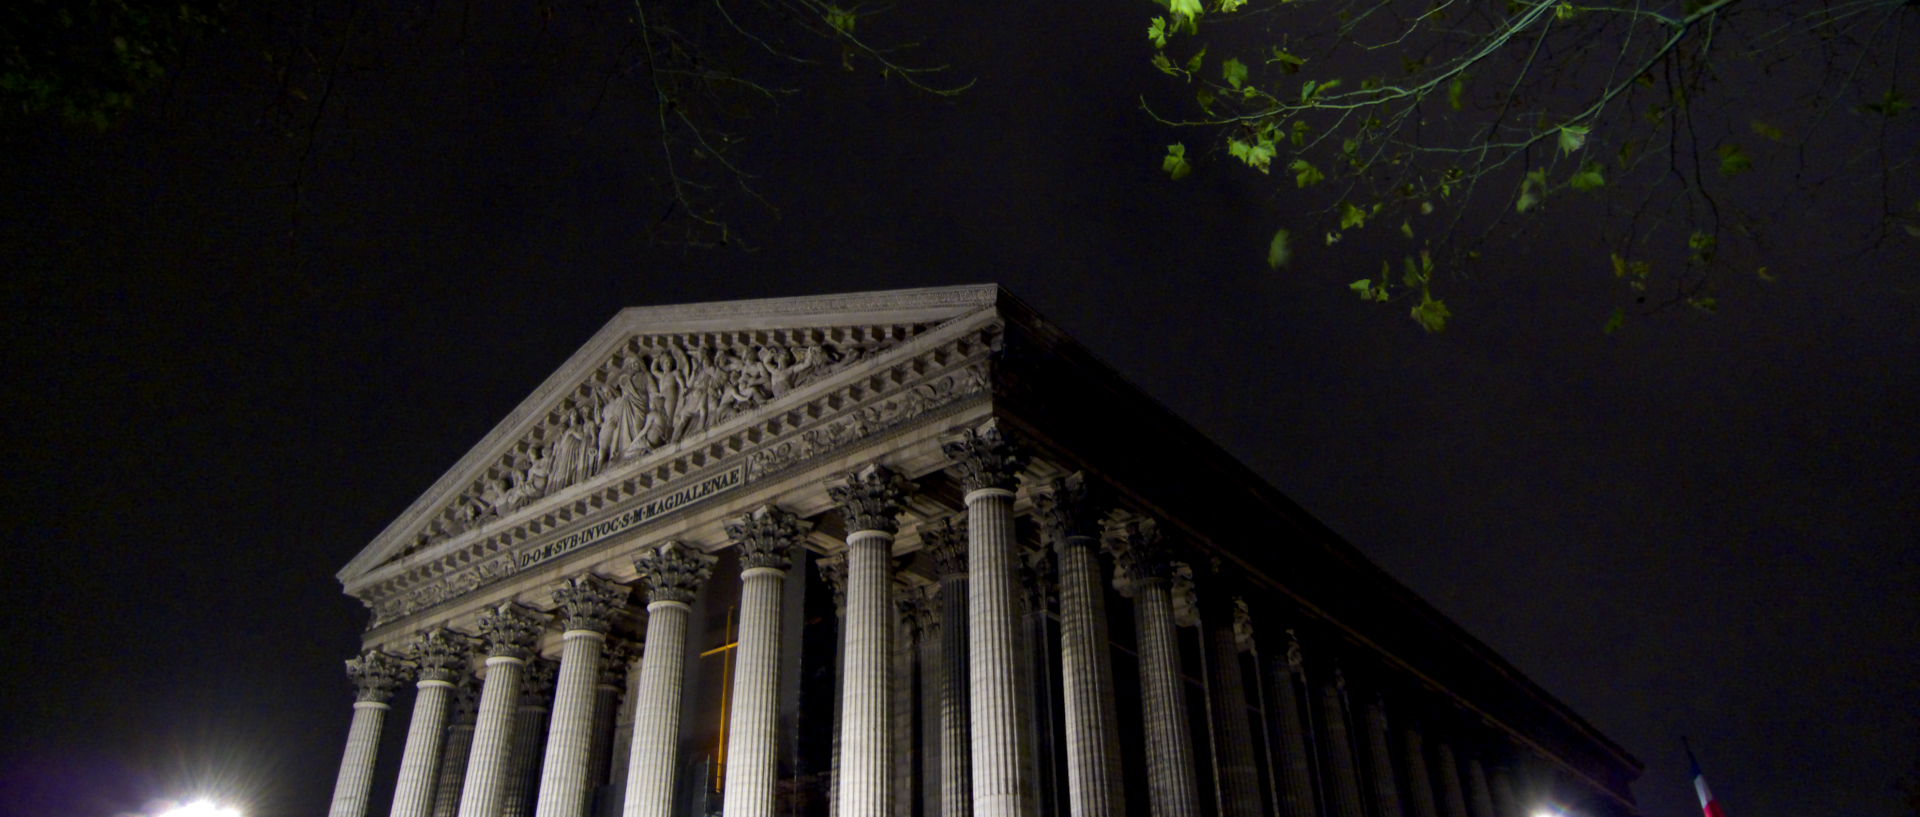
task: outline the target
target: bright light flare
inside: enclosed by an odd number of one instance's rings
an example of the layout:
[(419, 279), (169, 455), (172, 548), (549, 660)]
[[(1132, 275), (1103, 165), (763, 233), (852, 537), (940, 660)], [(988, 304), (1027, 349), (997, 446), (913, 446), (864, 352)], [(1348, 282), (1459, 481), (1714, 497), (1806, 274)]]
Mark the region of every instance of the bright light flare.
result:
[(159, 817), (244, 817), (238, 808), (219, 806), (205, 799), (181, 805), (156, 816)]

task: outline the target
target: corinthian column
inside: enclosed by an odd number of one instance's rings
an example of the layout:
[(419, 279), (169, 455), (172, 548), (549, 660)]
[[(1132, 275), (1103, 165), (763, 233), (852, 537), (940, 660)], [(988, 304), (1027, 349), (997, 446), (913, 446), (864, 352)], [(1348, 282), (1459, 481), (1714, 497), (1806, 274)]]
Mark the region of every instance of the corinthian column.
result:
[(391, 811), (392, 817), (428, 817), (433, 806), (435, 775), (442, 751), (450, 700), (456, 683), (469, 669), (469, 639), (442, 627), (419, 636), (411, 647), (409, 657), (418, 669), (417, 692)]
[(1366, 817), (1361, 798), (1352, 742), (1347, 717), (1345, 683), (1343, 674), (1336, 668), (1331, 675), (1322, 681), (1320, 698), (1323, 724), (1327, 738), (1324, 755), (1327, 771), (1327, 783), (1332, 792), (1329, 798), (1331, 817)]
[(1389, 750), (1388, 723), (1383, 700), (1376, 694), (1368, 700), (1364, 708), (1369, 779), (1376, 817), (1402, 817), (1399, 791)]
[(460, 805), (459, 817), (500, 817), (505, 800), (516, 710), (526, 662), (531, 658), (540, 632), (540, 618), (517, 604), (508, 603), (482, 613), (478, 623), (480, 637), (487, 649), (486, 670)]
[(1439, 807), (1441, 817), (1469, 817), (1462, 785), (1461, 771), (1450, 743), (1437, 740), (1435, 748), (1435, 773), (1438, 783)]
[(543, 754), (557, 671), (557, 662), (544, 658), (533, 658), (525, 667), (512, 739), (513, 748), (508, 765), (508, 781), (503, 802), (502, 817), (531, 817), (534, 808), (541, 758)]
[(390, 698), (399, 684), (404, 667), (397, 658), (374, 648), (346, 661), (347, 673), (355, 688), (355, 700), (348, 738), (328, 817), (362, 817), (366, 812), (381, 728)]
[(726, 524), (726, 531), (740, 549), (742, 589), (725, 773), (723, 817), (773, 817), (777, 768), (779, 657), (781, 642), (781, 604), (784, 582), (791, 565), (791, 554), (809, 526), (801, 519), (772, 505), (765, 505)]
[(1034, 498), (1035, 516), (1058, 557), (1060, 624), (1060, 644), (1068, 781), (1070, 817), (1121, 817), (1125, 812), (1116, 707), (1100, 565), (1097, 556), (1099, 510), (1091, 504), (1084, 474), (1075, 473), (1052, 483)]
[(1495, 817), (1488, 779), (1485, 773), (1483, 764), (1479, 757), (1470, 755), (1467, 764), (1467, 791), (1469, 811), (1474, 817)]
[(969, 687), (968, 586), (967, 531), (964, 516), (957, 523), (950, 517), (921, 528), (922, 545), (930, 552), (940, 585), (940, 641), (942, 674), (939, 692), (940, 789), (941, 817), (971, 817), (972, 811)]
[(1168, 544), (1163, 541), (1152, 519), (1135, 519), (1120, 525), (1105, 542), (1115, 555), (1124, 590), (1133, 599), (1146, 736), (1151, 814), (1155, 817), (1198, 817), (1199, 799), (1179, 661), (1170, 586), (1174, 566)]
[(1199, 602), (1203, 612), (1203, 631), (1210, 647), (1208, 665), (1211, 692), (1208, 696), (1220, 786), (1220, 798), (1223, 817), (1261, 817), (1264, 809), (1255, 762), (1238, 638), (1235, 631), (1237, 604), (1229, 592), (1229, 581), (1216, 561), (1208, 572)]
[(463, 788), (475, 730), (480, 690), (477, 677), (469, 671), (460, 678), (453, 695), (451, 724), (448, 728), (439, 768), (432, 817), (456, 817)]
[(711, 572), (715, 559), (679, 541), (669, 540), (635, 561), (636, 568), (644, 577), (648, 593), (648, 622), (636, 699), (635, 720), (623, 817), (669, 817), (672, 806), (684, 669), (686, 628), (692, 599)]
[(1408, 817), (1440, 817), (1437, 807), (1434, 790), (1425, 757), (1424, 741), (1418, 727), (1405, 717), (1400, 719), (1399, 730), (1402, 742), (1408, 796), (1407, 809)]
[(1301, 695), (1305, 688), (1304, 661), (1299, 641), (1292, 630), (1286, 630), (1288, 642), (1284, 655), (1270, 662), (1270, 718), (1277, 748), (1281, 795), (1279, 817), (1314, 817), (1318, 813), (1312, 780), (1308, 719), (1302, 710)]
[(614, 612), (623, 605), (628, 595), (627, 589), (589, 574), (570, 579), (553, 594), (564, 624), (563, 645), (539, 789), (535, 817), (583, 817), (588, 804), (589, 759), (595, 722), (596, 688), (601, 676), (602, 649)]
[(621, 699), (627, 688), (628, 673), (637, 652), (629, 642), (613, 641), (606, 645), (602, 658), (600, 674), (595, 690), (592, 736), (587, 764), (588, 772), (587, 787), (589, 791), (609, 782), (617, 718)]
[(1032, 817), (1034, 810), (1027, 726), (1030, 722), (1030, 702), (1019, 691), (1021, 644), (1013, 511), (1014, 489), (1028, 458), (992, 419), (978, 428), (965, 430), (961, 438), (943, 445), (944, 452), (956, 461), (953, 468), (967, 492), (969, 556), (969, 619), (972, 782), (975, 817)]
[(844, 618), (838, 817), (889, 817), (892, 795), (890, 701), (890, 661), (893, 624), (891, 602), (891, 546), (897, 529), (898, 504), (910, 486), (901, 476), (881, 466), (869, 465), (828, 490), (846, 520), (846, 607)]

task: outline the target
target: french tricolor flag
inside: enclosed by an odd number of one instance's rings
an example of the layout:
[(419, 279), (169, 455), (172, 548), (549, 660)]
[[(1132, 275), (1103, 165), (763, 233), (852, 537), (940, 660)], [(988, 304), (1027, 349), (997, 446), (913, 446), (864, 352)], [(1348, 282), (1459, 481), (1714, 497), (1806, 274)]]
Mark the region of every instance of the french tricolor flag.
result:
[(1700, 802), (1704, 817), (1725, 817), (1724, 813), (1714, 797), (1696, 759), (1689, 745), (1685, 747), (1688, 758), (1693, 784)]

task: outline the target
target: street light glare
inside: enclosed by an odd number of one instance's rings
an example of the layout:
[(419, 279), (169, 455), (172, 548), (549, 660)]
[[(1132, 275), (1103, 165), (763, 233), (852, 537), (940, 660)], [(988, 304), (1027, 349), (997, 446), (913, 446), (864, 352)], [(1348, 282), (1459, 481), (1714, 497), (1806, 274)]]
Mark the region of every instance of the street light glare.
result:
[(202, 799), (182, 805), (162, 813), (156, 817), (243, 817), (238, 808), (218, 806), (207, 800)]

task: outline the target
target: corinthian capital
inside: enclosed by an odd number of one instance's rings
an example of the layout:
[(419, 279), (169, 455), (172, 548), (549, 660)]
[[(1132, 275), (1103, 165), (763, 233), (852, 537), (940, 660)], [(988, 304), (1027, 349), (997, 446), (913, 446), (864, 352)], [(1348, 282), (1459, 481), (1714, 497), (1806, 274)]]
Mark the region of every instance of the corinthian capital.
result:
[(598, 684), (623, 692), (627, 689), (627, 677), (632, 664), (639, 656), (639, 652), (632, 643), (622, 640), (618, 640), (608, 643), (601, 665)]
[(846, 476), (842, 484), (829, 486), (829, 497), (841, 509), (849, 533), (870, 530), (892, 534), (898, 531), (897, 515), (901, 508), (901, 502), (913, 485), (896, 472), (878, 464), (871, 464)]
[(523, 708), (544, 708), (549, 706), (552, 701), (559, 663), (553, 660), (537, 658), (528, 662), (520, 691), (519, 706)]
[(400, 659), (378, 649), (369, 649), (345, 662), (347, 674), (355, 689), (356, 702), (372, 702), (383, 703), (390, 699), (394, 691), (402, 682), (406, 667)]
[(990, 489), (1013, 490), (1017, 485), (1020, 472), (1026, 467), (1029, 459), (1023, 447), (1009, 435), (1002, 433), (997, 420), (991, 419), (977, 427), (963, 430), (959, 438), (943, 443), (942, 451), (955, 462), (952, 469), (967, 491)]
[(690, 603), (711, 573), (715, 558), (677, 540), (668, 540), (635, 561), (635, 567), (644, 577), (648, 591), (649, 602), (669, 602)]
[(1097, 504), (1097, 495), (1082, 472), (1075, 472), (1067, 476), (1051, 480), (1044, 490), (1034, 495), (1034, 515), (1047, 541), (1058, 551), (1074, 545), (1090, 546), (1099, 540), (1101, 510)]
[(624, 605), (629, 593), (628, 589), (591, 574), (584, 574), (569, 579), (552, 593), (562, 617), (564, 628), (568, 630), (585, 630), (605, 634), (610, 628), (612, 615)]
[(844, 614), (846, 598), (846, 562), (844, 553), (819, 559), (815, 561), (822, 578), (829, 586), (837, 614)]
[(1149, 581), (1163, 581), (1172, 577), (1175, 571), (1175, 552), (1173, 546), (1164, 539), (1153, 519), (1141, 517), (1127, 520), (1109, 528), (1103, 540), (1103, 546), (1116, 560), (1116, 583), (1125, 582), (1127, 586), (1122, 590), (1130, 590), (1132, 585)]
[(409, 646), (408, 657), (417, 667), (419, 682), (434, 681), (454, 682), (469, 672), (469, 659), (473, 644), (472, 639), (466, 635), (441, 627), (422, 634)]
[(784, 571), (791, 567), (791, 554), (812, 525), (793, 514), (770, 504), (760, 507), (725, 524), (727, 535), (736, 542), (741, 551), (742, 570), (766, 567)]
[(542, 628), (542, 618), (535, 613), (515, 603), (510, 602), (481, 612), (477, 627), (488, 656), (514, 658), (524, 661), (531, 658)]
[(947, 517), (921, 527), (920, 534), (923, 546), (929, 553), (939, 578), (951, 576), (965, 576), (968, 572), (968, 536), (965, 516)]

